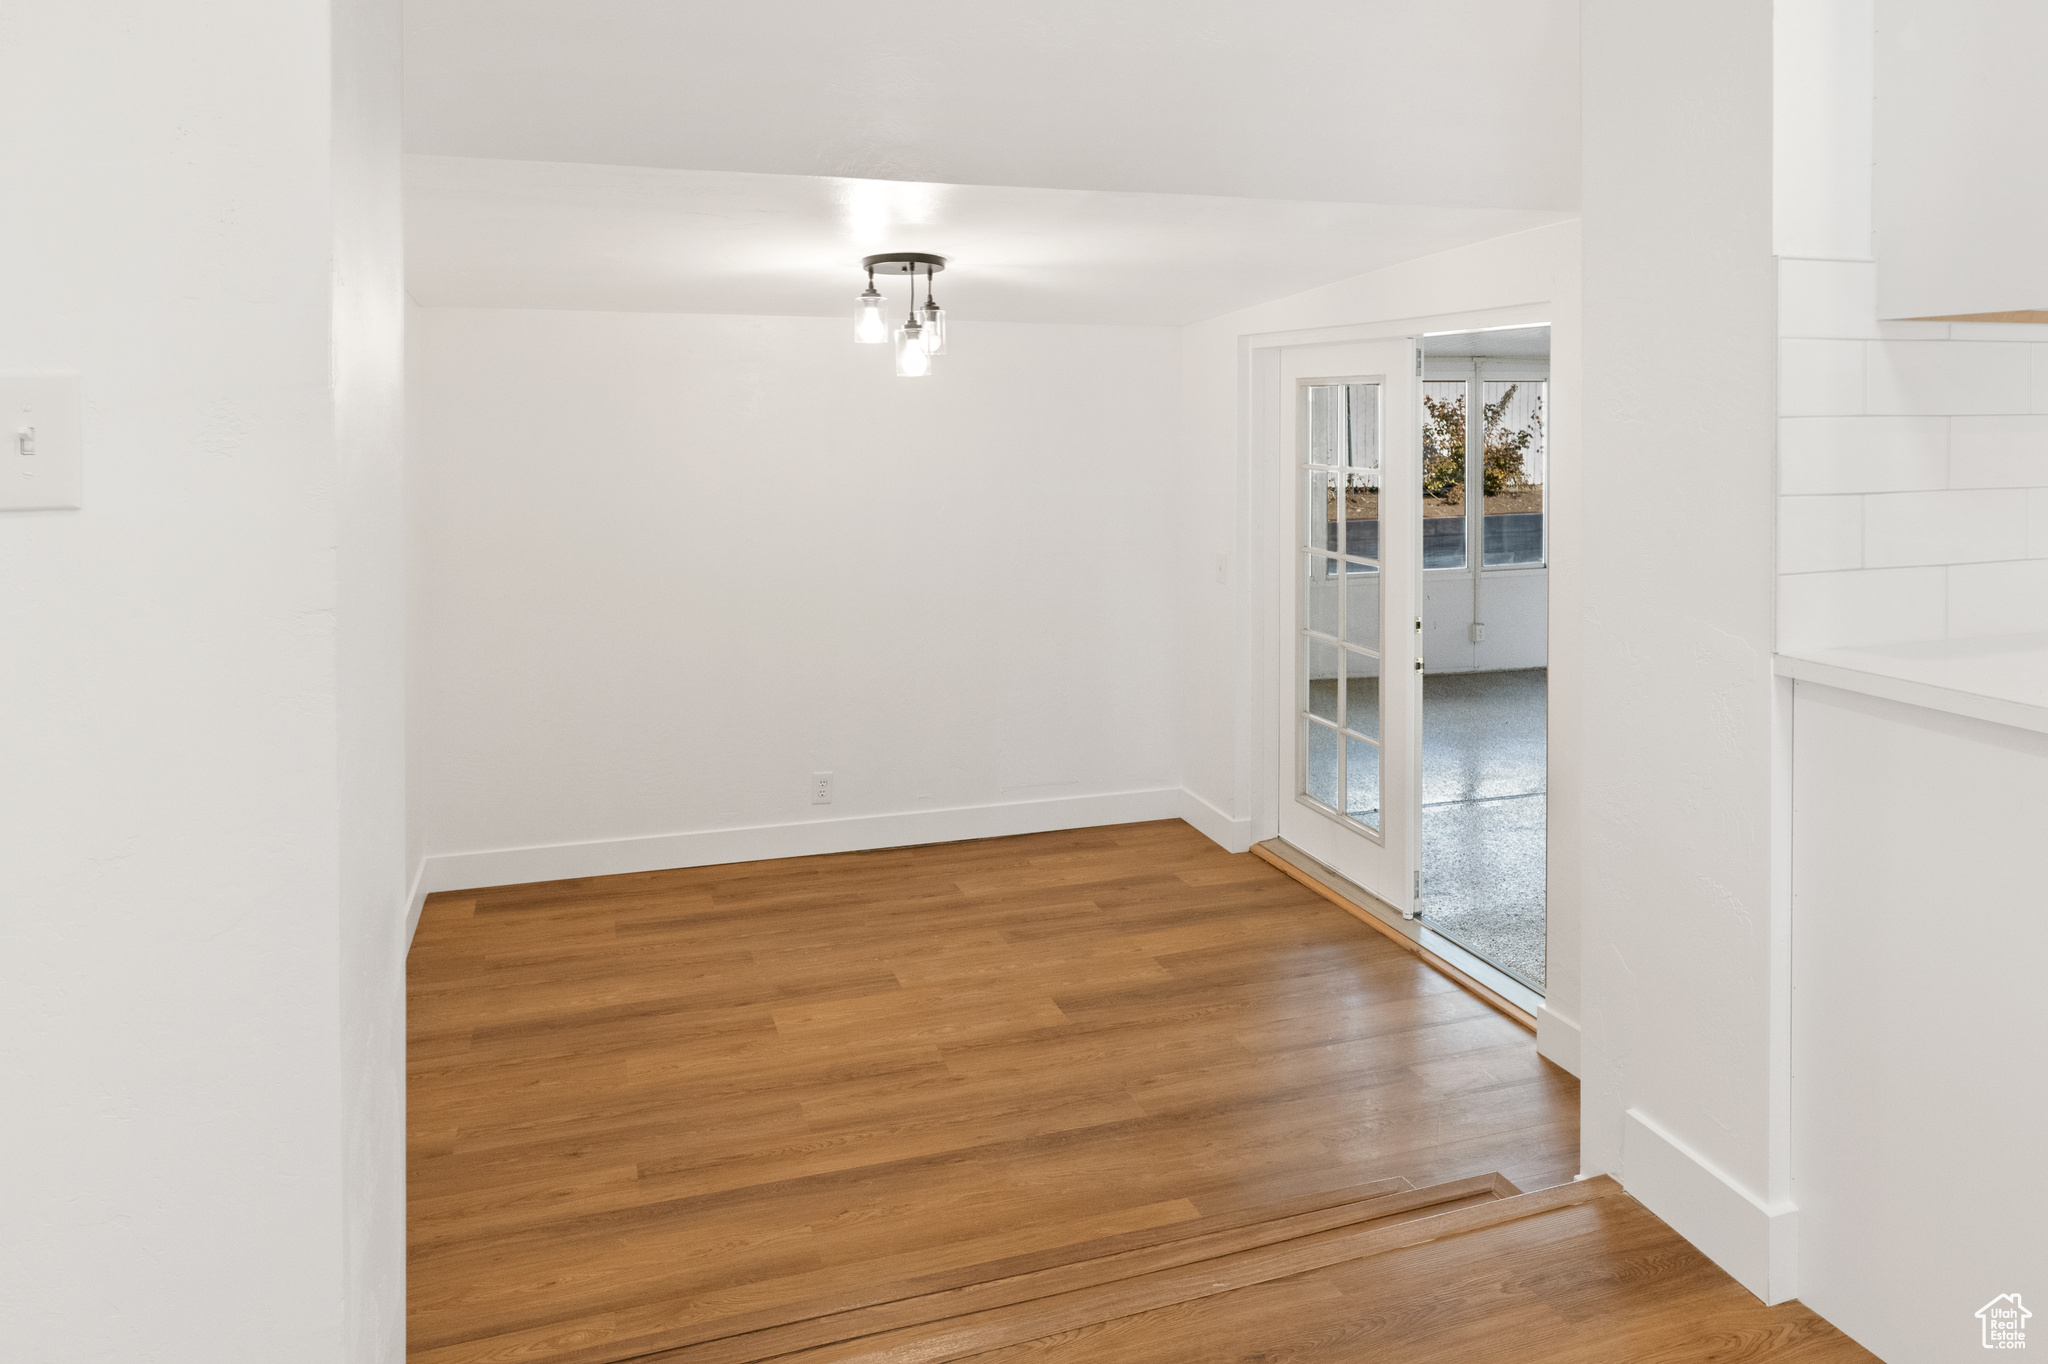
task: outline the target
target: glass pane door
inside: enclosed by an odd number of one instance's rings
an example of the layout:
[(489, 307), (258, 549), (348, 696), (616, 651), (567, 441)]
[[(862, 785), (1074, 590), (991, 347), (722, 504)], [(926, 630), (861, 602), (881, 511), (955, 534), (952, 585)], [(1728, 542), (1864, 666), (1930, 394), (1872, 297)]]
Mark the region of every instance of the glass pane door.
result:
[(1415, 525), (1418, 370), (1414, 337), (1284, 347), (1277, 361), (1278, 457), (1267, 468), (1279, 514), (1277, 611), (1272, 641), (1278, 656), (1271, 734), (1278, 786), (1273, 791), (1278, 838), (1405, 916), (1413, 913), (1419, 821), (1416, 781), (1420, 752), (1415, 616), (1421, 554)]
[(1380, 537), (1382, 386), (1374, 380), (1303, 384), (1301, 415), (1305, 430), (1298, 476), (1303, 516), (1298, 606), (1297, 793), (1332, 815), (1376, 833), (1381, 829), (1380, 677), (1382, 647)]

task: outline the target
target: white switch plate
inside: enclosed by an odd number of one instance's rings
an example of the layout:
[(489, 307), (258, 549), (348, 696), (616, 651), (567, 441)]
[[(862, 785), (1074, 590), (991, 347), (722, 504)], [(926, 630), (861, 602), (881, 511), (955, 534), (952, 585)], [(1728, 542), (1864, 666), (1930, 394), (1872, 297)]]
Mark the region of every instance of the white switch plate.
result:
[[(77, 375), (0, 375), (0, 510), (76, 509), (82, 506), (82, 406)], [(32, 431), (32, 453), (24, 453), (24, 430)]]

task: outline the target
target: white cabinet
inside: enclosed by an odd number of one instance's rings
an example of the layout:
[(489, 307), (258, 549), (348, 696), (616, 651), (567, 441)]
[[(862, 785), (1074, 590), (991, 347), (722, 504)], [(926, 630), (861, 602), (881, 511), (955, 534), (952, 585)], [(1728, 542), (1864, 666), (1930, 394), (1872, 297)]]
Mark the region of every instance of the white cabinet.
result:
[(1877, 0), (1874, 177), (1875, 252), (1878, 263), (1878, 316), (1889, 319), (2036, 313), (1988, 320), (2048, 322), (2048, 173), (2048, 100), (2043, 97), (2041, 72), (2048, 59), (2048, 5), (2038, 0)]

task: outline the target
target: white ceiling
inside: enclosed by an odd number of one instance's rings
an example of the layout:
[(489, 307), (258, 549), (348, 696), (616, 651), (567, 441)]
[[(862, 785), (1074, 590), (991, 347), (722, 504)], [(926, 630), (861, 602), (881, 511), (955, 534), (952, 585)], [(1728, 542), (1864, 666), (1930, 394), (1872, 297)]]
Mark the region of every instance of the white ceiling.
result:
[(1577, 0), (1090, 0), (905, 0), (879, 9), (833, 0), (407, 0), (408, 285), (421, 304), (816, 315), (847, 309), (863, 253), (922, 249), (955, 258), (939, 296), (961, 320), (1187, 323), (1397, 262), (1569, 217), (1577, 199)]
[(1426, 336), (1423, 343), (1426, 359), (1470, 358), (1549, 359), (1550, 330), (1547, 324), (1529, 327), (1488, 329), (1480, 331)]
[(1318, 201), (1574, 209), (1578, 196), (1577, 0), (911, 0), (877, 6), (825, 0), (407, 0), (409, 150), (441, 155), (935, 182)]
[[(1111, 193), (414, 156), (407, 159), (408, 284), (421, 305), (813, 315), (847, 312), (864, 282), (859, 257), (887, 250), (924, 250), (946, 255), (954, 264), (937, 279), (937, 297), (959, 319), (1183, 324), (1448, 247), (1534, 227), (1568, 215), (1516, 210), (1293, 202), (1182, 195)], [(899, 278), (880, 283), (894, 301), (908, 297)]]

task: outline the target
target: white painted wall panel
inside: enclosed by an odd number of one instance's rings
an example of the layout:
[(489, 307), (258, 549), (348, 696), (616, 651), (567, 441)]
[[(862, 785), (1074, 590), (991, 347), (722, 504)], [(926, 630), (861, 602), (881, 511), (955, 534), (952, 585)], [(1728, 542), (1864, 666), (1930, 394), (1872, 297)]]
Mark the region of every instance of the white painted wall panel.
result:
[(0, 580), (7, 584), (0, 676), (0, 919), (0, 1036), (5, 1036), (7, 1121), (0, 1123), (0, 1355), (19, 1360), (396, 1364), (403, 1356), (401, 822), (398, 443), (397, 16), (390, 0), (22, 3), (4, 10), (8, 77), (1, 85), (0, 370), (60, 370), (82, 375), (88, 490), (85, 511), (0, 515)]
[(1477, 656), (1469, 631), (1473, 618), (1471, 577), (1461, 574), (1426, 574), (1424, 578), (1424, 625), (1423, 656), (1430, 670), (1442, 672), (1469, 672), (1475, 668)]
[(336, 627), (339, 772), (341, 1040), (344, 1093), (343, 1355), (351, 1361), (398, 1363), (405, 1355), (405, 956), (409, 944), (405, 732), (406, 567), (404, 237), (402, 214), (402, 5), (400, 0), (337, 0), (332, 9), (334, 114), (332, 386), (336, 440)]
[[(1177, 787), (1172, 437), (1176, 342), (1172, 329), (960, 323), (935, 378), (897, 380), (886, 348), (854, 346), (842, 319), (424, 309), (413, 315), (416, 529), (414, 787), (428, 857)], [(833, 805), (809, 804), (810, 772), (836, 773)]]
[[(1582, 1165), (1632, 1179), (1623, 1136), (1632, 1110), (1667, 1134), (1703, 1172), (1659, 1212), (1703, 1244), (1723, 1221), (1716, 1200), (1685, 1191), (1737, 1189), (1751, 1206), (1779, 1202), (1789, 1173), (1774, 1096), (1785, 1058), (1778, 977), (1783, 909), (1773, 879), (1774, 682), (1771, 676), (1778, 371), (1772, 180), (1773, 5), (1761, 0), (1698, 7), (1590, 0), (1581, 6), (1584, 146), (1586, 574), (1569, 600), (1588, 618), (1583, 730), (1587, 875), (1583, 881)], [(1787, 342), (1783, 379), (1806, 397), (1786, 411), (1849, 415), (1862, 411), (1862, 341)], [(1651, 400), (1678, 376), (1714, 400), (1712, 421), (1674, 422)], [(1769, 1263), (1773, 1248), (1756, 1243), (1740, 1263)]]
[(2048, 1281), (2048, 1185), (2038, 1177), (2041, 1131), (2048, 1126), (2048, 1084), (2039, 1047), (2038, 974), (2048, 952), (2040, 814), (2048, 805), (2048, 737), (1801, 683), (1795, 701), (1794, 1193), (1799, 1207), (1801, 1300), (1891, 1364), (1939, 1364), (1981, 1353), (1975, 1311), (1995, 1295)]
[(1486, 628), (1485, 637), (1474, 647), (1474, 669), (1488, 671), (1542, 667), (1547, 666), (1548, 620), (1548, 571), (1536, 570), (1483, 574), (1479, 605)]

